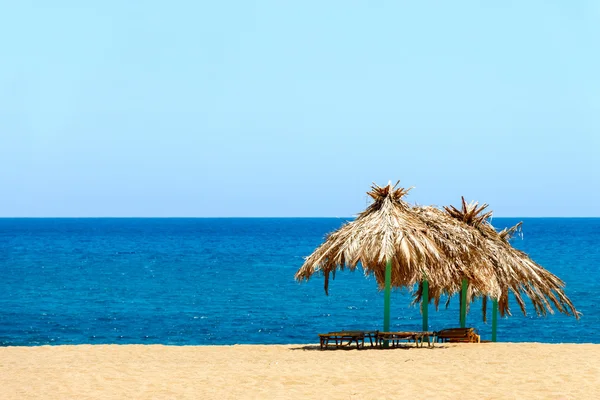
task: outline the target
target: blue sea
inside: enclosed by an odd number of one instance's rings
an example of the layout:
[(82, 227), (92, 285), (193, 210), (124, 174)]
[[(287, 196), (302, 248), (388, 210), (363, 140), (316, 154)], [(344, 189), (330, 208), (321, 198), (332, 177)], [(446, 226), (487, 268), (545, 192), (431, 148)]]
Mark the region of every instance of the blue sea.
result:
[[(131, 344), (209, 345), (243, 343), (267, 344), (312, 343), (317, 342), (317, 333), (343, 329), (382, 329), (383, 297), (373, 278), (365, 278), (361, 271), (339, 273), (331, 283), (329, 296), (324, 295), (322, 278), (316, 276), (307, 283), (294, 282), (294, 275), (306, 257), (322, 242), (325, 234), (341, 226), (346, 220), (337, 218), (307, 219), (0, 219), (0, 345)], [(566, 282), (566, 292), (583, 315), (580, 320), (559, 314), (536, 317), (530, 304), (528, 316), (523, 316), (515, 302), (511, 303), (513, 316), (499, 320), (498, 341), (575, 342), (600, 343), (600, 219), (566, 219), (524, 219), (523, 238), (514, 240), (514, 245), (530, 254), (532, 258)], [(411, 305), (409, 289), (392, 292), (392, 329), (397, 330), (420, 330), (422, 323), (419, 308)], [(452, 299), (449, 308), (430, 309), (429, 321), (432, 331), (459, 325), (458, 299)], [(484, 339), (490, 339), (491, 325), (483, 322), (480, 303), (473, 303), (467, 318), (468, 325), (478, 328)], [(509, 226), (521, 220), (496, 218), (492, 221), (497, 228)]]

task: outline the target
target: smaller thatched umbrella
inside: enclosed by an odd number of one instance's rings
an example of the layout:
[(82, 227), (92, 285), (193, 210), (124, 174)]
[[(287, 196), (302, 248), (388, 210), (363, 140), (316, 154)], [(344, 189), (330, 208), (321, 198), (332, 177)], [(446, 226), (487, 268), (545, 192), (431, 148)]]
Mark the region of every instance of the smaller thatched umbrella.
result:
[[(467, 204), (463, 196), (461, 209), (451, 206), (445, 208), (446, 212), (452, 217), (459, 221), (476, 229), (483, 236), (483, 242), (490, 259), (494, 266), (494, 271), (501, 288), (500, 297), (494, 294), (478, 292), (483, 296), (483, 312), (485, 320), (487, 297), (491, 297), (493, 302), (492, 331), (492, 340), (495, 341), (497, 326), (497, 315), (498, 308), (502, 316), (511, 315), (508, 300), (508, 295), (511, 291), (525, 316), (526, 310), (523, 295), (529, 297), (537, 314), (542, 315), (554, 312), (552, 305), (556, 307), (559, 312), (579, 318), (579, 313), (564, 292), (564, 282), (532, 260), (527, 254), (511, 246), (509, 241), (514, 234), (520, 231), (522, 223), (516, 225), (500, 232), (496, 231), (489, 221), (493, 212), (484, 212), (488, 205), (484, 204), (480, 206), (477, 202)], [(464, 321), (463, 311), (467, 301), (465, 289), (462, 294), (461, 315), (461, 322)], [(472, 295), (478, 293), (471, 290)]]

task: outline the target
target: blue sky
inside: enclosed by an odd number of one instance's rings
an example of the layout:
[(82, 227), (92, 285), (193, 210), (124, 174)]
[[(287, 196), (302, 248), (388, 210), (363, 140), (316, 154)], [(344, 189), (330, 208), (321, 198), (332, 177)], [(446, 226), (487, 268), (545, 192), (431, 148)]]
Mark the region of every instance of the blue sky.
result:
[(596, 2), (533, 1), (496, 3), (482, 2), (223, 1), (213, 2), (179, 1), (3, 2), (0, 23), (2, 54), (0, 72), (0, 216), (350, 216), (364, 209), (369, 184), (399, 180), (415, 188), (407, 200), (424, 204), (458, 204), (461, 195), (491, 204), (496, 216), (600, 216), (600, 5)]

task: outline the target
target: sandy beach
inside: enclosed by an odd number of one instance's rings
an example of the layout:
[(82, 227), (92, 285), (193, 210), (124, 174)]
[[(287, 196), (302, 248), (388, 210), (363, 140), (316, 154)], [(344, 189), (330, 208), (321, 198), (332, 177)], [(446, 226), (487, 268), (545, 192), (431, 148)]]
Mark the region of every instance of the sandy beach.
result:
[(0, 390), (2, 399), (92, 399), (162, 399), (307, 399), (397, 399), (401, 398), (422, 399), (584, 399), (593, 398), (600, 393), (600, 345), (582, 344), (486, 344), (439, 345), (432, 349), (350, 350), (319, 351), (317, 346), (286, 345), (187, 346), (183, 347), (154, 345), (93, 345), (0, 348)]

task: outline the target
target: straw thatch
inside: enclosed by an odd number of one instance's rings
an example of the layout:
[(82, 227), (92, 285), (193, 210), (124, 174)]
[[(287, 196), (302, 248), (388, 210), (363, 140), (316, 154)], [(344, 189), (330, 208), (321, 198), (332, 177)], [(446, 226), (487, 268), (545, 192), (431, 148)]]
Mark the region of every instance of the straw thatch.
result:
[(392, 277), (391, 282), (393, 287), (412, 287), (427, 278), (429, 285), (430, 298), (437, 305), (442, 294), (452, 294), (459, 290), (462, 278), (467, 277), (478, 291), (500, 295), (500, 287), (496, 281), (492, 263), (486, 263), (486, 255), (479, 250), (479, 243), (476, 239), (481, 236), (476, 229), (460, 223), (439, 210), (429, 208), (415, 209), (401, 198), (411, 189), (398, 188), (390, 184), (384, 187), (374, 185), (368, 194), (374, 202), (353, 221), (347, 223), (326, 237), (326, 241), (309, 256), (296, 275), (297, 280), (307, 280), (314, 274), (320, 272), (325, 276), (325, 291), (328, 291), (329, 275), (339, 269), (355, 270), (360, 263), (366, 275), (373, 274), (380, 287), (384, 287), (386, 262), (390, 260), (392, 264)]
[(497, 232), (490, 223), (492, 212), (484, 212), (488, 204), (481, 206), (476, 203), (467, 204), (463, 199), (462, 208), (444, 207), (445, 211), (429, 206), (412, 207), (402, 199), (410, 189), (398, 188), (398, 184), (381, 187), (374, 184), (368, 194), (373, 200), (372, 204), (353, 221), (347, 223), (327, 236), (324, 243), (311, 254), (296, 274), (296, 280), (307, 281), (313, 274), (319, 273), (325, 276), (324, 288), (327, 294), (330, 275), (346, 268), (354, 271), (360, 263), (366, 275), (373, 274), (380, 288), (384, 288), (386, 263), (391, 260), (392, 270), (391, 287), (418, 287), (414, 294), (414, 302), (420, 302), (422, 297), (422, 280), (427, 279), (429, 283), (429, 298), (438, 308), (441, 295), (450, 297), (460, 291), (463, 277), (469, 280), (467, 300), (477, 297), (483, 297), (483, 314), (485, 318), (488, 297), (497, 299), (501, 315), (511, 315), (508, 303), (508, 293), (512, 292), (524, 315), (526, 311), (523, 295), (530, 298), (538, 315), (553, 313), (552, 303), (561, 312), (579, 317), (579, 314), (563, 291), (564, 283), (557, 277), (537, 264), (524, 253), (511, 246), (508, 240), (522, 228), (520, 223), (509, 229)]
[[(499, 297), (479, 292), (480, 295), (484, 295), (483, 310), (485, 319), (485, 309), (487, 301), (487, 296), (498, 299), (498, 306), (501, 315), (511, 315), (508, 300), (509, 291), (513, 294), (522, 312), (526, 315), (524, 296), (529, 297), (538, 316), (554, 312), (552, 305), (560, 312), (579, 318), (579, 314), (570, 300), (564, 292), (564, 282), (532, 260), (527, 254), (511, 246), (509, 241), (515, 233), (520, 232), (522, 222), (500, 232), (496, 231), (489, 221), (493, 212), (486, 212), (487, 204), (480, 205), (476, 202), (467, 204), (463, 196), (461, 209), (452, 206), (444, 207), (448, 215), (461, 222), (478, 230), (484, 239), (484, 248), (494, 266), (496, 278), (501, 287), (501, 293)], [(470, 295), (476, 295), (473, 290)]]

